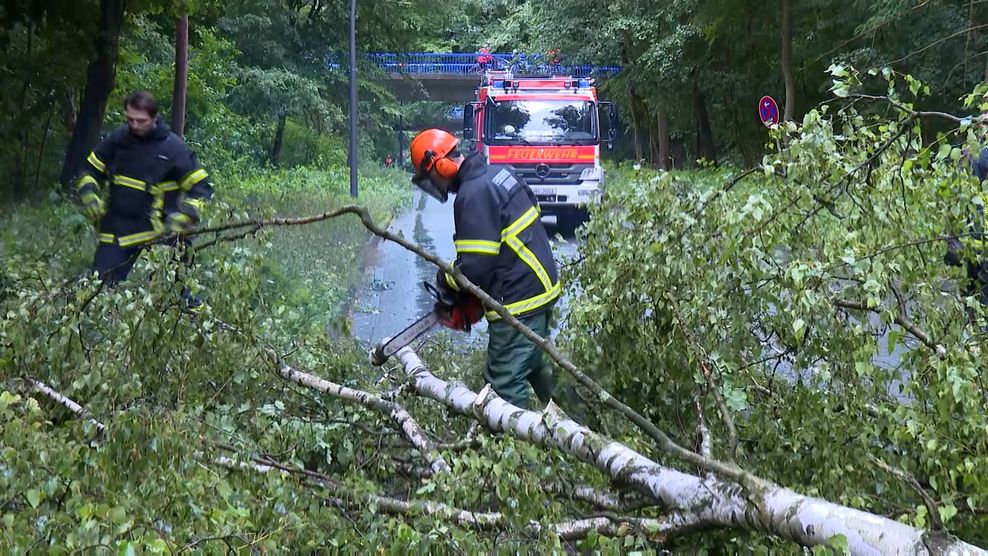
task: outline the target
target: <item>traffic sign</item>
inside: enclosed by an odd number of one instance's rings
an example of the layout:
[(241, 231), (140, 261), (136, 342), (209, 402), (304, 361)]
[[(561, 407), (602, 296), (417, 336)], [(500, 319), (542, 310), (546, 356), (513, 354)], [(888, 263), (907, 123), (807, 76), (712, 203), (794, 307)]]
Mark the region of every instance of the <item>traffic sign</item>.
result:
[(758, 112), (761, 121), (767, 128), (779, 123), (779, 108), (777, 102), (770, 96), (766, 95), (761, 98), (758, 103)]

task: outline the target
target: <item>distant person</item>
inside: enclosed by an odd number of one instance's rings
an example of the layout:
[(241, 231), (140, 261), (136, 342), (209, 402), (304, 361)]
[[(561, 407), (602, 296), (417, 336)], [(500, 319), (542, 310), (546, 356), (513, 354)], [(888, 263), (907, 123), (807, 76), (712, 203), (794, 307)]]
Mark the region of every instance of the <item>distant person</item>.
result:
[[(153, 96), (145, 91), (136, 91), (127, 96), (124, 102), (126, 124), (109, 133), (87, 158), (76, 182), (76, 190), (83, 212), (97, 225), (98, 243), (92, 267), (106, 284), (113, 285), (125, 279), (143, 248), (149, 243), (167, 233), (181, 234), (190, 231), (200, 222), (203, 205), (212, 197), (212, 188), (207, 174), (185, 142), (171, 131), (158, 117), (158, 106)], [(191, 304), (199, 304), (183, 290), (183, 298)]]
[(393, 166), (394, 162), (392, 155), (388, 153), (384, 161), (384, 163), (385, 167), (390, 168)]
[(562, 64), (563, 58), (562, 54), (560, 50), (555, 48), (553, 48), (548, 51), (547, 55), (547, 59), (548, 63), (556, 70)]
[(489, 46), (485, 44), (478, 52), (477, 59), (477, 63), (479, 68), (482, 73), (489, 68), (493, 70), (492, 65), (493, 57), (490, 53)]

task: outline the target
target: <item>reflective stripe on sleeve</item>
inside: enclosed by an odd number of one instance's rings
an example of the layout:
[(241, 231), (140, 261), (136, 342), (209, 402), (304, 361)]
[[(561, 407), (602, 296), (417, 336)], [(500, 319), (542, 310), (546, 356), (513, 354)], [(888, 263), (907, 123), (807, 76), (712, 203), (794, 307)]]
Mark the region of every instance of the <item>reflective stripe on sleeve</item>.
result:
[(459, 291), (460, 289), (459, 285), (456, 283), (455, 279), (452, 275), (448, 273), (444, 273), (446, 282), (449, 287), (455, 291)]
[(94, 151), (88, 155), (87, 160), (93, 167), (101, 173), (106, 174), (106, 166), (104, 162), (100, 160)]
[(182, 179), (179, 183), (179, 188), (187, 192), (194, 185), (208, 177), (207, 173), (204, 169), (200, 168), (191, 172)]
[(457, 254), (469, 253), (491, 255), (498, 255), (500, 251), (500, 243), (486, 240), (458, 240), (454, 242)]
[(86, 187), (92, 185), (92, 190), (94, 190), (98, 187), (98, 183), (96, 179), (89, 175), (84, 175), (77, 181), (76, 186), (77, 191), (79, 191), (88, 188)]

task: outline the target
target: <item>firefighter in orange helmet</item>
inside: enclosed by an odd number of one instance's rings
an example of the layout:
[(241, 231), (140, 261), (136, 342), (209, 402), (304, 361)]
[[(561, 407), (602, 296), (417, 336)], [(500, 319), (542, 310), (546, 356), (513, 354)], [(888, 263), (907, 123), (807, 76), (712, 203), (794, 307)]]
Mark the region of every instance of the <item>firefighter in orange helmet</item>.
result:
[[(548, 337), (552, 309), (561, 289), (548, 235), (539, 218), (540, 213), (536, 197), (526, 184), (506, 168), (490, 165), (482, 153), (472, 153), (465, 157), (459, 152), (457, 138), (442, 130), (428, 128), (411, 141), (410, 152), (415, 173), (413, 181), (422, 191), (441, 202), (446, 202), (450, 193), (456, 194), (454, 205), (454, 243), (457, 255), (454, 265), (471, 281), (500, 303), (516, 318), (543, 337)], [(530, 384), (541, 402), (546, 403), (553, 394), (554, 384), (551, 373), (544, 363), (542, 350), (488, 309), (489, 333), (488, 358), (484, 378), (504, 400), (523, 408), (528, 408)], [(459, 289), (453, 277), (440, 270), (436, 280), (439, 287), (455, 291)]]

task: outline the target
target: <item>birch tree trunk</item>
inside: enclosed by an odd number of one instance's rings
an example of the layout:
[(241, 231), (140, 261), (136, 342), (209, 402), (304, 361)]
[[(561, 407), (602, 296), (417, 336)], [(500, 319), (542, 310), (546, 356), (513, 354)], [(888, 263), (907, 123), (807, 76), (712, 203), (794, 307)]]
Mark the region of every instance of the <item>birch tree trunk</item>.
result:
[(807, 546), (824, 545), (835, 535), (844, 535), (853, 554), (927, 554), (931, 553), (986, 554), (980, 549), (964, 542), (941, 538), (887, 518), (802, 495), (785, 488), (769, 484), (755, 491), (745, 491), (740, 485), (711, 476), (703, 478), (660, 465), (620, 443), (592, 431), (567, 418), (551, 403), (542, 414), (521, 409), (502, 400), (486, 386), (479, 395), (463, 386), (451, 384), (432, 375), (414, 351), (406, 347), (398, 353), (405, 373), (413, 379), (413, 386), (420, 395), (439, 401), (457, 412), (474, 417), (492, 431), (508, 433), (520, 439), (547, 446), (553, 446), (595, 467), (612, 479), (632, 486), (654, 499), (669, 511), (677, 510), (696, 516), (699, 526), (719, 526), (763, 532)]

